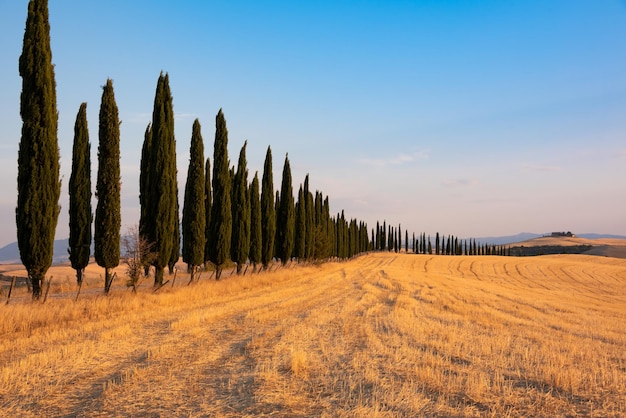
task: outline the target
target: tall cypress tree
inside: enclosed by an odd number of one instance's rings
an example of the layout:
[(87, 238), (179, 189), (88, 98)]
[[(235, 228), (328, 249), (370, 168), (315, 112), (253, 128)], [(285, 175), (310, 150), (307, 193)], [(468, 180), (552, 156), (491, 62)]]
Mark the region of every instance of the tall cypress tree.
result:
[(324, 221), (325, 228), (324, 229), (326, 236), (326, 241), (324, 254), (324, 258), (330, 257), (332, 249), (333, 243), (333, 235), (331, 229), (331, 224), (330, 209), (329, 200), (328, 196), (326, 196), (323, 203)]
[(251, 227), (249, 194), (247, 189), (248, 175), (246, 156), (246, 152), (247, 140), (240, 151), (237, 170), (234, 179), (233, 190), (232, 194), (233, 198), (232, 202), (233, 222), (232, 232), (231, 259), (237, 263), (237, 274), (241, 274), (243, 266), (248, 259), (250, 247), (250, 231)]
[(256, 172), (253, 180), (250, 186), (249, 198), (250, 200), (250, 215), (251, 219), (250, 232), (250, 247), (249, 258), (253, 265), (254, 272), (257, 268), (257, 264), (261, 262), (262, 258), (262, 235), (261, 212), (261, 207), (259, 185), (258, 172)]
[(313, 196), (310, 190), (309, 181), (309, 176), (308, 173), (305, 177), (303, 193), (304, 193), (305, 205), (305, 226), (306, 230), (305, 253), (306, 260), (310, 260), (314, 257), (315, 237), (314, 231), (315, 225), (314, 203)]
[(72, 170), (69, 182), (69, 243), (69, 257), (72, 267), (76, 272), (78, 285), (82, 284), (83, 272), (89, 261), (92, 236), (91, 226), (92, 222), (91, 195), (91, 170), (90, 147), (86, 113), (87, 104), (82, 102), (75, 122), (72, 163)]
[(275, 225), (276, 229), (275, 228), (274, 251), (274, 256), (280, 260), (279, 252), (279, 248), (280, 242), (278, 239), (278, 231), (279, 219), (278, 219), (280, 211), (280, 191), (276, 190), (274, 202)]
[(206, 264), (209, 260), (209, 249), (211, 244), (210, 222), (211, 218), (212, 202), (212, 192), (211, 173), (211, 169), (210, 160), (211, 159), (207, 158), (205, 166), (205, 234), (205, 240), (204, 261)]
[(231, 191), (231, 186), (227, 145), (228, 141), (228, 135), (225, 119), (221, 108), (216, 117), (216, 129), (214, 145), (213, 174), (212, 182), (213, 190), (213, 202), (210, 223), (210, 233), (209, 260), (215, 265), (216, 271), (216, 279), (219, 280), (224, 264), (229, 261), (231, 244), (232, 230)]
[(175, 265), (179, 260), (181, 253), (180, 245), (181, 241), (180, 224), (180, 216), (179, 218), (180, 210), (178, 196), (178, 187), (176, 183), (175, 202), (175, 214), (174, 233), (172, 237), (172, 249), (170, 257), (168, 264), (169, 273), (173, 274)]
[(408, 230), (409, 229), (405, 230), (405, 253), (408, 253), (408, 246), (409, 248), (408, 241), (409, 243), (408, 234)]
[(33, 287), (33, 299), (39, 299), (41, 292), (41, 283), (52, 262), (54, 238), (60, 209), (58, 202), (60, 193), (58, 140), (57, 135), (58, 117), (56, 105), (56, 87), (50, 42), (50, 31), (47, 0), (33, 0), (28, 3), (28, 12), (23, 41), (23, 49), (19, 61), (19, 72), (22, 79), (22, 90), (20, 100), (20, 114), (23, 122), (18, 155), (18, 198), (16, 210), (16, 220), (18, 244), (21, 259), (27, 271)]
[(183, 260), (188, 266), (191, 276), (191, 280), (193, 280), (196, 266), (204, 264), (204, 256), (206, 241), (205, 231), (206, 227), (205, 193), (204, 148), (201, 132), (201, 128), (198, 118), (193, 123), (190, 150), (190, 158), (185, 189), (182, 223), (183, 231), (183, 248), (182, 252)]
[(98, 166), (96, 193), (98, 200), (95, 216), (94, 255), (98, 265), (105, 268), (105, 293), (109, 292), (113, 277), (110, 270), (119, 265), (120, 253), (120, 231), (121, 225), (120, 202), (120, 135), (118, 110), (115, 100), (112, 82), (109, 78), (103, 89), (99, 118), (99, 133)]
[(294, 254), (298, 261), (302, 261), (305, 257), (306, 237), (306, 203), (302, 185), (299, 186), (298, 198), (295, 207), (295, 235)]
[(140, 236), (146, 240), (149, 240), (151, 235), (149, 229), (153, 223), (153, 219), (150, 215), (150, 198), (149, 194), (150, 190), (150, 169), (152, 153), (152, 133), (151, 124), (148, 124), (144, 134), (144, 140), (142, 148), (140, 167), (140, 176), (139, 193), (140, 209), (139, 232)]
[(262, 234), (262, 262), (264, 269), (267, 269), (274, 255), (274, 244), (276, 228), (276, 218), (274, 204), (273, 175), (272, 170), (272, 160), (271, 147), (268, 146), (265, 158), (261, 189), (261, 212)]
[(152, 127), (151, 156), (148, 178), (149, 182), (149, 215), (151, 219), (147, 224), (148, 240), (151, 244), (155, 255), (153, 262), (155, 269), (155, 287), (163, 283), (163, 270), (172, 260), (173, 253), (177, 249), (176, 240), (180, 239), (178, 233), (178, 207), (176, 161), (176, 149), (174, 134), (174, 115), (168, 75), (161, 73), (158, 79), (154, 103)]
[(277, 215), (276, 239), (278, 240), (278, 256), (284, 265), (290, 260), (294, 244), (294, 231), (295, 227), (294, 210), (294, 202), (292, 184), (292, 179), (290, 165), (288, 155), (286, 155), (283, 170), (281, 186), (279, 212)]

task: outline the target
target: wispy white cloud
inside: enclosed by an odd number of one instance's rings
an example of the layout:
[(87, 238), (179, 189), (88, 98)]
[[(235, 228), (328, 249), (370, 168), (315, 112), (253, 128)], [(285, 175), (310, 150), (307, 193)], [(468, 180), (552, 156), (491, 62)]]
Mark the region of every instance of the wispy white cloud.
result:
[(152, 113), (142, 112), (137, 112), (135, 113), (131, 113), (121, 116), (123, 123), (136, 124), (145, 124), (151, 121), (152, 117)]
[(476, 179), (445, 179), (440, 183), (444, 186), (447, 187), (472, 187), (476, 186), (480, 184), (480, 181)]
[(193, 113), (178, 113), (176, 111), (174, 115), (175, 121), (180, 121), (189, 120), (197, 118), (197, 114)]
[(360, 158), (359, 161), (360, 163), (374, 167), (381, 168), (392, 166), (398, 166), (412, 163), (417, 161), (424, 160), (428, 159), (429, 155), (428, 151), (418, 151), (418, 152), (398, 154), (392, 157), (384, 158)]

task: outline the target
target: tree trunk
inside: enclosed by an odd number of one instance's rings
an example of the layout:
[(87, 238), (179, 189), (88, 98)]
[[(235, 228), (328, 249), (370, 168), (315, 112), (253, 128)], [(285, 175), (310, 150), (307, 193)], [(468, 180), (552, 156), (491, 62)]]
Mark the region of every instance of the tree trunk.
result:
[(41, 285), (43, 277), (39, 275), (34, 274), (29, 278), (31, 279), (32, 287), (32, 300), (35, 301), (39, 300), (41, 296)]
[(163, 282), (164, 271), (164, 267), (159, 267), (155, 266), (155, 278), (154, 285), (155, 287), (160, 286)]
[(240, 263), (237, 263), (236, 266), (236, 271), (237, 275), (241, 275), (242, 270), (242, 266), (244, 266)]
[(105, 289), (104, 287), (105, 294), (107, 294), (108, 296), (109, 293), (113, 278), (111, 274), (111, 270), (109, 268), (105, 268)]
[(77, 279), (77, 283), (80, 287), (81, 286), (83, 279), (83, 275), (84, 269), (77, 269), (76, 272)]
[(221, 276), (222, 270), (220, 266), (216, 265), (215, 270), (215, 274), (216, 280), (219, 280)]

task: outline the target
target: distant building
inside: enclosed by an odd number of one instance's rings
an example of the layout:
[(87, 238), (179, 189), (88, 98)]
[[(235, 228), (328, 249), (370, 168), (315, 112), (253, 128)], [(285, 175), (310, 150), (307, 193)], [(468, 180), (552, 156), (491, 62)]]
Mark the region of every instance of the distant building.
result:
[(569, 232), (553, 232), (551, 233), (551, 237), (575, 237), (575, 236), (572, 232), (568, 231)]

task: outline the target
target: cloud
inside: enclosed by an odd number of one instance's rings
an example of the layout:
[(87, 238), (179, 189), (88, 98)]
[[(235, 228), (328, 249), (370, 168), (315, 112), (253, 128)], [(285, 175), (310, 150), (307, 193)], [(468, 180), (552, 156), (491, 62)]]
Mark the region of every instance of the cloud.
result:
[(476, 186), (480, 184), (480, 181), (476, 179), (446, 179), (441, 182), (442, 186), (449, 187), (463, 187), (463, 188)]
[(122, 120), (123, 118), (123, 122), (134, 124), (145, 124), (151, 122), (152, 118), (152, 113), (143, 112), (139, 112), (137, 113), (132, 113), (125, 115), (123, 115)]
[(181, 121), (186, 120), (195, 119), (197, 118), (197, 114), (193, 113), (179, 113), (175, 112), (174, 115), (175, 121)]
[(406, 153), (395, 155), (397, 156), (386, 158), (361, 158), (358, 160), (360, 163), (374, 167), (383, 168), (390, 166), (398, 166), (412, 163), (413, 162), (428, 159), (429, 155), (427, 151), (420, 151), (412, 153), (408, 154)]

